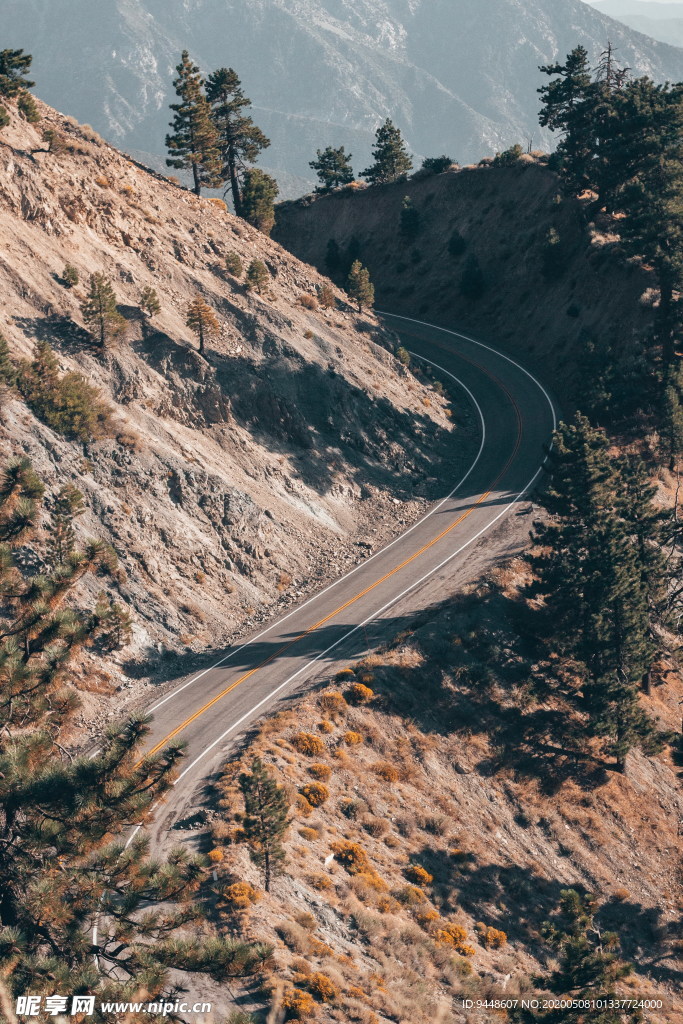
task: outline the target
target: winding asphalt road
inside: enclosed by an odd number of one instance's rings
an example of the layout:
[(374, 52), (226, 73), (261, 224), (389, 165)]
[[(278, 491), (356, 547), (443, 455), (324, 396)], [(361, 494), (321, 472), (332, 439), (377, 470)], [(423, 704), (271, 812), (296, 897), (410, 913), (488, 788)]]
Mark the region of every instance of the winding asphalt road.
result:
[(154, 717), (146, 752), (156, 751), (174, 741), (185, 741), (187, 753), (174, 788), (157, 811), (151, 830), (153, 845), (163, 845), (168, 829), (201, 807), (201, 790), (235, 741), (254, 721), (294, 691), (366, 653), (368, 649), (396, 634), (413, 615), (482, 570), (476, 553), (484, 547), (489, 558), (505, 550), (504, 518), (515, 514), (540, 477), (544, 450), (556, 421), (555, 404), (541, 383), (515, 360), (464, 335), (418, 321), (386, 314), (384, 318), (411, 352), (435, 366), (467, 392), (481, 424), (481, 445), (475, 459), (461, 480), (444, 481), (445, 497), (411, 528), (359, 566), (244, 643), (225, 651), (212, 665), (178, 685), (149, 708)]

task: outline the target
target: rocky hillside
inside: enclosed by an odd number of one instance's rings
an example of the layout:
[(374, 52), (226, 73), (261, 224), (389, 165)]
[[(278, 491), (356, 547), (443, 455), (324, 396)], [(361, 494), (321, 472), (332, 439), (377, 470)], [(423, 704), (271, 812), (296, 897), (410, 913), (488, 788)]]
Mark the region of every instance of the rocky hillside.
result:
[[(653, 758), (631, 753), (624, 776), (585, 760), (581, 768), (565, 750), (535, 741), (527, 726), (533, 713), (526, 671), (514, 672), (526, 656), (515, 629), (526, 568), (520, 560), (498, 570), (476, 588), (428, 614), (386, 650), (343, 672), (325, 686), (267, 723), (239, 761), (226, 766), (213, 823), (213, 858), (219, 871), (217, 915), (227, 929), (237, 922), (253, 936), (278, 935), (273, 986), (248, 994), (244, 1009), (272, 1002), (309, 1008), (302, 1018), (363, 1024), (488, 1024), (509, 1019), (504, 1006), (542, 995), (555, 953), (542, 940), (543, 922), (552, 919), (563, 889), (595, 893), (601, 905), (597, 927), (618, 932), (624, 957), (635, 965), (634, 973), (619, 986), (620, 998), (655, 1000), (642, 1019), (653, 1024), (678, 1024), (682, 1021), (678, 825), (682, 811), (677, 760), (666, 753)], [(290, 794), (293, 821), (286, 841), (287, 860), (271, 894), (263, 893), (261, 876), (241, 842), (238, 817), (242, 807), (234, 776), (258, 755)], [(664, 729), (678, 729), (681, 676), (662, 662), (647, 708)], [(545, 671), (543, 662), (532, 664), (531, 675)]]
[[(40, 104), (41, 122), (33, 126), (15, 117), (0, 139), (0, 327), (15, 361), (32, 358), (38, 340), (50, 342), (62, 371), (76, 371), (97, 388), (109, 411), (98, 439), (72, 439), (37, 418), (16, 390), (3, 390), (0, 442), (3, 458), (28, 454), (52, 493), (71, 482), (86, 495), (86, 513), (77, 520), (78, 537), (93, 535), (113, 543), (121, 562), (117, 593), (134, 614), (134, 638), (98, 688), (130, 687), (134, 677), (178, 672), (192, 653), (220, 645), (234, 633), (273, 613), (352, 564), (418, 514), (438, 486), (441, 460), (468, 454), (455, 442), (444, 399), (405, 370), (393, 355), (393, 340), (372, 317), (355, 315), (338, 292), (330, 308), (319, 306), (313, 296), (323, 279), (254, 229), (227, 214), (221, 202), (201, 200), (131, 163), (87, 130)], [(84, 327), (80, 306), (93, 271), (111, 278), (126, 325), (125, 334), (101, 350)], [(221, 329), (202, 355), (185, 323), (187, 303), (199, 294), (213, 307)], [(244, 266), (257, 257), (266, 264), (269, 282), (261, 296), (225, 270), (226, 254), (238, 254)], [(157, 289), (162, 311), (149, 322), (139, 313), (139, 297), (145, 285)], [(81, 282), (70, 289), (62, 277), (66, 263), (75, 269)], [(54, 132), (51, 152), (46, 151), (44, 131)]]
[(236, 66), (255, 105), (255, 118), (274, 142), (261, 161), (277, 172), (290, 195), (300, 193), (311, 174), (308, 164), (318, 147), (344, 144), (353, 155), (357, 172), (367, 166), (373, 131), (388, 114), (400, 125), (416, 157), (446, 152), (465, 163), (533, 136), (537, 145), (550, 146), (552, 137), (538, 127), (538, 66), (563, 56), (578, 43), (585, 45), (594, 61), (609, 38), (619, 50), (619, 57), (639, 75), (647, 74), (657, 80), (683, 80), (683, 51), (649, 39), (576, 0), (488, 0), (484, 10), (478, 0), (251, 0), (110, 0), (93, 18), (90, 0), (73, 0), (62, 6), (48, 0), (3, 0), (3, 30), (9, 44), (34, 53), (34, 71), (41, 93), (49, 103), (90, 123), (118, 145), (163, 159), (173, 72), (181, 50), (187, 47), (205, 71), (225, 65)]
[[(523, 156), (510, 166), (496, 166), (489, 160), (476, 167), (457, 168), (431, 177), (419, 176), (399, 184), (363, 189), (347, 189), (325, 197), (312, 196), (279, 206), (274, 237), (301, 258), (329, 272), (331, 241), (337, 254), (331, 270), (342, 281), (353, 255), (370, 268), (379, 308), (470, 330), (518, 353), (548, 375), (560, 373), (565, 384), (577, 378), (577, 351), (585, 352), (589, 340), (599, 347), (634, 345), (650, 324), (652, 295), (647, 271), (620, 255), (617, 238), (599, 224), (587, 225), (578, 203), (561, 199), (559, 182), (542, 157)], [(412, 228), (408, 233), (401, 214), (407, 196), (412, 209)]]

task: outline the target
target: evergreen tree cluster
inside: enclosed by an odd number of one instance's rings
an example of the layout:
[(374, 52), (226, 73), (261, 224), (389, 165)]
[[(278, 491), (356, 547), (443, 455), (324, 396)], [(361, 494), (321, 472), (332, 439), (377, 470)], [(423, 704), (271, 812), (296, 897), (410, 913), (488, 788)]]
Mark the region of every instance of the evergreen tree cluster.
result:
[(168, 151), (167, 166), (191, 171), (194, 192), (200, 196), (202, 188), (216, 189), (225, 185), (232, 196), (234, 212), (267, 234), (274, 224), (273, 204), (278, 192), (278, 185), (271, 176), (252, 166), (262, 151), (270, 145), (270, 141), (247, 113), (252, 102), (244, 95), (240, 79), (232, 68), (219, 68), (205, 79), (187, 51), (183, 51), (173, 84), (179, 101), (171, 105), (174, 115), (166, 141)]
[(672, 363), (683, 323), (683, 314), (674, 294), (683, 286), (683, 85), (657, 85), (647, 77), (631, 80), (628, 68), (619, 66), (614, 50), (609, 45), (596, 69), (591, 69), (586, 50), (579, 46), (569, 54), (564, 64), (556, 63), (539, 69), (552, 80), (539, 90), (543, 99), (539, 122), (560, 135), (560, 143), (553, 159), (569, 194), (576, 196), (591, 193), (593, 210), (618, 215), (616, 226), (627, 252), (645, 260), (657, 274), (660, 296), (657, 317), (657, 337), (665, 365)]
[(623, 769), (627, 752), (636, 745), (652, 751), (659, 745), (654, 726), (640, 704), (639, 689), (647, 682), (657, 651), (655, 626), (661, 621), (666, 603), (664, 562), (661, 545), (664, 538), (662, 515), (653, 508), (654, 488), (649, 484), (643, 464), (635, 458), (612, 458), (606, 436), (579, 413), (572, 424), (560, 424), (549, 457), (549, 486), (538, 498), (551, 517), (547, 524), (536, 524), (532, 537), (535, 547), (529, 558), (535, 577), (529, 595), (543, 598), (549, 631), (566, 656), (574, 660), (573, 681), (563, 695), (578, 714), (580, 740), (597, 740), (606, 755), (613, 757), (619, 770)]
[[(170, 783), (182, 752), (177, 746), (140, 761), (139, 747), (148, 729), (145, 720), (135, 718), (110, 729), (95, 757), (70, 756), (64, 748), (79, 698), (69, 682), (74, 660), (83, 647), (96, 648), (103, 637), (111, 651), (127, 624), (103, 595), (91, 613), (74, 600), (74, 587), (83, 576), (113, 571), (116, 557), (102, 542), (74, 543), (73, 521), (82, 511), (82, 496), (73, 488), (65, 486), (51, 502), (49, 545), (40, 544), (39, 528), (47, 513), (44, 486), (26, 459), (10, 463), (0, 477), (0, 970), (11, 995), (97, 993), (104, 999), (134, 999), (144, 990), (150, 998), (173, 991), (170, 970), (199, 971), (221, 980), (255, 973), (268, 960), (270, 948), (232, 938), (181, 936), (177, 931), (200, 917), (196, 894), (207, 872), (201, 861), (174, 850), (164, 862), (148, 858), (146, 838), (136, 838), (126, 847), (111, 837), (141, 820)], [(114, 1015), (96, 1018), (114, 1024)]]

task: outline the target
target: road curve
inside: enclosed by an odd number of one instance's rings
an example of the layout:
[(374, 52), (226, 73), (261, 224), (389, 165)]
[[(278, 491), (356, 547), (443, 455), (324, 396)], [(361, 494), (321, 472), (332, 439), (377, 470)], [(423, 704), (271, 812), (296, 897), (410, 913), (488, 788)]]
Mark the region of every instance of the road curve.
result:
[(556, 423), (556, 406), (543, 385), (513, 358), (464, 335), (408, 318), (383, 313), (387, 325), (398, 332), (404, 345), (416, 356), (431, 363), (467, 392), (482, 426), (481, 445), (474, 461), (460, 481), (444, 482), (445, 497), (405, 533), (332, 584), (243, 643), (217, 655), (212, 665), (179, 684), (148, 708), (154, 717), (144, 753), (155, 751), (174, 741), (184, 741), (187, 753), (174, 788), (158, 810), (151, 830), (154, 844), (161, 844), (169, 827), (198, 810), (203, 785), (237, 739), (263, 713), (305, 683), (310, 683), (399, 632), (416, 612), (431, 604), (436, 593), (450, 592), (482, 568), (474, 554), (486, 545), (488, 557), (501, 554), (506, 542), (500, 524), (535, 485), (541, 473), (543, 450)]

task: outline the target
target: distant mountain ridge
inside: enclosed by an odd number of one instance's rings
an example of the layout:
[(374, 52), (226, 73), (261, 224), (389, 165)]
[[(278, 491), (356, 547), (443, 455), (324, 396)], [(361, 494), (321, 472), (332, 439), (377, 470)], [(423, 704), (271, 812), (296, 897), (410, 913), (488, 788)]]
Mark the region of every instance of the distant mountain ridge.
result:
[(183, 48), (187, 48), (206, 72), (221, 65), (235, 65), (255, 106), (255, 119), (273, 140), (261, 163), (276, 172), (290, 195), (312, 178), (307, 164), (319, 146), (344, 144), (353, 154), (355, 169), (366, 166), (375, 127), (388, 114), (400, 125), (416, 158), (445, 152), (464, 163), (520, 141), (549, 148), (553, 138), (537, 127), (539, 65), (563, 55), (580, 41), (595, 60), (609, 37), (634, 71), (662, 80), (683, 80), (683, 50), (646, 38), (578, 0), (489, 0), (484, 6), (477, 0), (102, 0), (73, 0), (59, 5), (50, 0), (3, 0), (3, 34), (8, 43), (33, 52), (38, 94), (61, 110), (89, 123), (119, 146), (163, 160), (173, 69)]
[(592, 6), (601, 13), (621, 21), (625, 24), (660, 41), (678, 46), (683, 46), (683, 3), (677, 2), (664, 3), (639, 0), (594, 0)]

